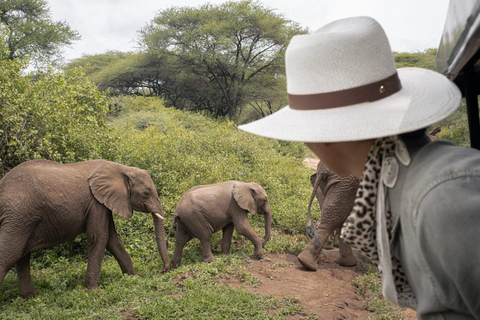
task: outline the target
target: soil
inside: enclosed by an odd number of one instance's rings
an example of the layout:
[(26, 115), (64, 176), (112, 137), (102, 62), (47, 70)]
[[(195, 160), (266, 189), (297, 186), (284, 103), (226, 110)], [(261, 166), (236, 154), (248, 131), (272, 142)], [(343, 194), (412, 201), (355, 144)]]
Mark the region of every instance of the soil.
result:
[(312, 168), (316, 170), (319, 160), (320, 159), (312, 158), (305, 158), (304, 161), (305, 165), (308, 167)]
[[(316, 272), (308, 271), (300, 265), (295, 255), (289, 254), (270, 254), (259, 260), (252, 257), (250, 265), (246, 271), (260, 280), (258, 284), (253, 286), (238, 278), (234, 277), (224, 279), (224, 284), (263, 295), (268, 295), (280, 298), (289, 297), (296, 298), (298, 303), (302, 308), (302, 314), (296, 314), (289, 317), (289, 319), (302, 319), (314, 314), (316, 319), (369, 319), (370, 314), (365, 308), (361, 296), (355, 292), (351, 282), (354, 278), (364, 275), (360, 263), (353, 267), (342, 267), (335, 263), (338, 255), (338, 248), (323, 251)], [(405, 309), (403, 313), (405, 319), (417, 319), (414, 311)], [(367, 262), (363, 256), (356, 252), (354, 253), (359, 261)]]
[(248, 291), (281, 298), (286, 297), (298, 298), (297, 303), (301, 305), (303, 315), (293, 315), (290, 319), (299, 319), (313, 313), (320, 319), (368, 319), (369, 313), (363, 306), (362, 298), (354, 292), (354, 288), (350, 283), (353, 279), (362, 274), (360, 267), (340, 267), (335, 263), (334, 252), (325, 252), (322, 256), (322, 260), (316, 272), (308, 271), (300, 265), (295, 255), (289, 254), (271, 254), (260, 260), (253, 260), (247, 272), (257, 277), (260, 281), (259, 286), (253, 287), (237, 278), (228, 279), (228, 285), (235, 287), (240, 287)]

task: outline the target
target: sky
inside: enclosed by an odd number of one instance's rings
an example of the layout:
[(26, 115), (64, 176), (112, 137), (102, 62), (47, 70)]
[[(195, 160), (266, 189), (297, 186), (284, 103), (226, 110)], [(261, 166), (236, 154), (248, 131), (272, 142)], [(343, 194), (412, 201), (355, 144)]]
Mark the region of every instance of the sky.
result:
[[(359, 16), (369, 16), (377, 20), (383, 27), (389, 39), (393, 51), (400, 52), (418, 52), (426, 49), (438, 47), (444, 27), (449, 0), (404, 0), (400, 1), (384, 0), (262, 0), (262, 4), (288, 19), (296, 22), (312, 31), (316, 30), (329, 22), (348, 17)], [(78, 58), (85, 54), (97, 54), (112, 50), (123, 51), (136, 51), (137, 32), (151, 21), (157, 12), (175, 6), (197, 7), (206, 3), (215, 4), (226, 2), (226, 0), (211, 0), (207, 1), (197, 0), (48, 0), (52, 19), (56, 21), (65, 21), (80, 34), (82, 40), (76, 41), (71, 47), (64, 49), (64, 55), (67, 61)]]

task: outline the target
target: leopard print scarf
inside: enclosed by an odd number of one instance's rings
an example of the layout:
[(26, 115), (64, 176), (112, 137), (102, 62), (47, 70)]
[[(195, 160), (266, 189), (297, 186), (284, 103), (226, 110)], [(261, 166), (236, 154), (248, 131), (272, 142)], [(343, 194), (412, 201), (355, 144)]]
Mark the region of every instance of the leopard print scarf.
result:
[(408, 165), (410, 160), (406, 147), (402, 140), (396, 136), (377, 139), (372, 147), (368, 156), (351, 214), (346, 220), (341, 231), (341, 236), (344, 241), (363, 254), (378, 266), (382, 279), (384, 296), (389, 300), (403, 307), (415, 308), (417, 303), (415, 296), (406, 278), (400, 261), (390, 250), (390, 242), (392, 238), (392, 217), (388, 200), (388, 187), (392, 188), (395, 183), (398, 172), (398, 166), (397, 157), (403, 163)]

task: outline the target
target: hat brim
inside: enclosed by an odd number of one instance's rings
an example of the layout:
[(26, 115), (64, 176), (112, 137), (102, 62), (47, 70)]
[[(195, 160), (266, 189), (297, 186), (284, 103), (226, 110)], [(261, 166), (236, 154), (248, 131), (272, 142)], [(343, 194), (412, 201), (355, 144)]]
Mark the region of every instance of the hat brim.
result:
[(439, 73), (425, 69), (415, 68), (400, 68), (398, 73), (402, 86), (400, 91), (386, 98), (372, 102), (367, 102), (349, 106), (318, 110), (298, 110), (292, 109), (288, 106), (262, 119), (244, 125), (238, 126), (241, 130), (261, 136), (281, 140), (303, 142), (335, 142), (365, 140), (401, 134), (424, 128), (446, 118), (456, 110), (461, 102), (461, 93), (455, 84)]

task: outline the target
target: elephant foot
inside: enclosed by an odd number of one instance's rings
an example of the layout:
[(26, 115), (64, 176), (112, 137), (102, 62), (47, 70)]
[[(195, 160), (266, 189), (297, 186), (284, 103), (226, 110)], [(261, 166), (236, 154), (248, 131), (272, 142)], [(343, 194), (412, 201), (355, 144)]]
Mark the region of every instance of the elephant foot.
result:
[(203, 262), (210, 263), (216, 261), (216, 259), (213, 255), (209, 257), (203, 259)]
[(260, 257), (266, 253), (266, 250), (262, 248), (258, 248), (260, 249), (256, 249), (254, 250), (254, 254), (256, 257)]
[(354, 256), (346, 257), (340, 256), (339, 258), (338, 256), (337, 263), (338, 265), (346, 267), (351, 267), (357, 265), (357, 260)]
[(98, 290), (100, 290), (100, 287), (97, 285), (85, 285), (84, 288), (85, 291)]
[(171, 270), (175, 268), (176, 267), (174, 267), (171, 265), (166, 265), (168, 266), (164, 266), (160, 272), (161, 274), (162, 272), (162, 274)]
[(297, 256), (297, 258), (302, 265), (303, 266), (308, 270), (312, 271), (316, 271), (317, 269), (317, 259), (319, 256), (321, 252), (323, 246), (319, 245), (315, 245), (313, 241), (312, 241), (307, 244), (307, 245), (303, 251)]
[(27, 299), (34, 296), (35, 294), (35, 290), (33, 289), (31, 290), (30, 290), (19, 292), (20, 297), (24, 298), (22, 299)]
[(297, 257), (297, 258), (302, 265), (303, 266), (308, 270), (312, 271), (316, 271), (317, 269), (317, 257), (310, 252), (306, 250), (303, 250)]

